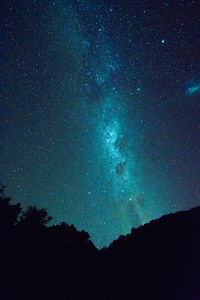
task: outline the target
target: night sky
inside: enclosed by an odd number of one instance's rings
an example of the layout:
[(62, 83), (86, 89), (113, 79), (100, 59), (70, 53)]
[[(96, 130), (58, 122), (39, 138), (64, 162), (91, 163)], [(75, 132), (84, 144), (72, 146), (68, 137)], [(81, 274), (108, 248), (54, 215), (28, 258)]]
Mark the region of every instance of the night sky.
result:
[(40, 208), (46, 207), (56, 224), (62, 221), (88, 231), (94, 244), (98, 247), (106, 246), (120, 235), (129, 233), (132, 227), (137, 227), (164, 214), (190, 208), (200, 204), (200, 59), (200, 23), (199, 0), (176, 1), (158, 0), (151, 1), (123, 0), (15, 0), (0, 0), (0, 118), (1, 122), (0, 139), (0, 181), (7, 186), (7, 193), (16, 201), (21, 201), (23, 208), (33, 204)]

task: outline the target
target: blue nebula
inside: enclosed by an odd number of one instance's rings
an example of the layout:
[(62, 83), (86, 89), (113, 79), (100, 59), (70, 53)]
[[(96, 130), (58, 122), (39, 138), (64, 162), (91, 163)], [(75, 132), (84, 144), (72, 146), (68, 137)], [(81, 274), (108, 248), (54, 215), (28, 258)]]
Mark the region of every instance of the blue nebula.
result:
[(186, 95), (189, 96), (194, 96), (200, 93), (200, 84), (197, 85), (195, 85), (190, 87), (189, 86), (186, 92)]

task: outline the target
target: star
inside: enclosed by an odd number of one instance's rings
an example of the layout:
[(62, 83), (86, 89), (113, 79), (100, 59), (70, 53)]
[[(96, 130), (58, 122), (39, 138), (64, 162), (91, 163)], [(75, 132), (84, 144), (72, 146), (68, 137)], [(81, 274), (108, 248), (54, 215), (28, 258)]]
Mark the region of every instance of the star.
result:
[(197, 20), (198, 1), (190, 1), (190, 9), (183, 5), (183, 1), (164, 1), (160, 6), (155, 0), (147, 7), (146, 1), (117, 1), (116, 5), (108, 1), (79, 0), (58, 1), (29, 1), (20, 1), (6, 1), (0, 1), (0, 7), (2, 23), (1, 30), (1, 43), (2, 69), (0, 81), (1, 104), (0, 111), (1, 125), (0, 154), (1, 182), (7, 186), (7, 194), (24, 207), (31, 205), (46, 207), (53, 218), (52, 224), (64, 221), (88, 232), (97, 247), (107, 246), (120, 235), (129, 233), (132, 227), (136, 227), (165, 214), (199, 205), (199, 97), (200, 91), (199, 44), (199, 28)]

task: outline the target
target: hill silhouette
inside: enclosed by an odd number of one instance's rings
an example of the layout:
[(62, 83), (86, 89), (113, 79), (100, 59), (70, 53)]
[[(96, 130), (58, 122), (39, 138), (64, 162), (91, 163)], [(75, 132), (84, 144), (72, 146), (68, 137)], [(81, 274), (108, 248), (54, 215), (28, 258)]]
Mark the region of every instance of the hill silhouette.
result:
[(200, 207), (194, 208), (190, 210), (164, 216), (136, 229), (133, 228), (130, 234), (120, 237), (107, 248), (99, 250), (93, 245), (87, 232), (77, 230), (74, 226), (63, 223), (52, 226), (47, 226), (51, 219), (46, 210), (30, 206), (24, 212), (19, 204), (11, 204), (11, 199), (4, 196), (4, 186), (0, 190), (0, 299), (65, 300), (63, 299), (120, 300), (132, 299), (141, 300), (189, 300), (200, 300)]

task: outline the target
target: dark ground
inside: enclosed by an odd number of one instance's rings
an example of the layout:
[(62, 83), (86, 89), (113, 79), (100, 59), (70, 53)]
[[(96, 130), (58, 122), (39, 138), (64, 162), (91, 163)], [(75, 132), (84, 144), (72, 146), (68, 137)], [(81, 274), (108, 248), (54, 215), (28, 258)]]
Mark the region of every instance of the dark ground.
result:
[(0, 242), (1, 246), (0, 259), (1, 268), (0, 273), (1, 278), (0, 299), (65, 300), (63, 299), (120, 300), (132, 299), (141, 300), (200, 300), (200, 294), (200, 207), (186, 211), (164, 216), (137, 229), (133, 229), (130, 235), (122, 236), (108, 247), (101, 250), (96, 249), (90, 240), (88, 233), (83, 231), (79, 232), (74, 226), (70, 226), (64, 223), (50, 227), (46, 226), (51, 219), (44, 209), (40, 210), (34, 207), (30, 207), (23, 213), (19, 204), (15, 205), (10, 204), (10, 199), (5, 197), (2, 188), (0, 202)]

